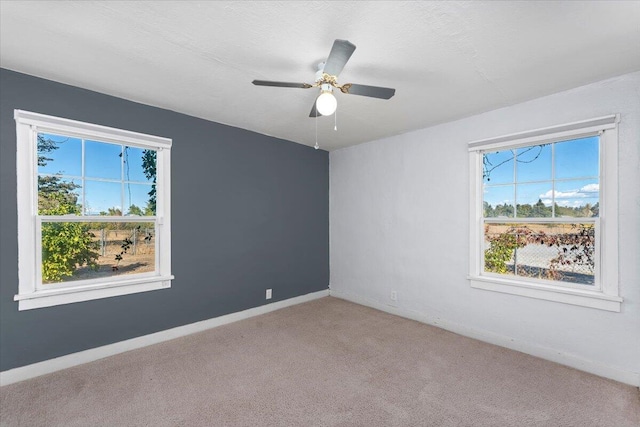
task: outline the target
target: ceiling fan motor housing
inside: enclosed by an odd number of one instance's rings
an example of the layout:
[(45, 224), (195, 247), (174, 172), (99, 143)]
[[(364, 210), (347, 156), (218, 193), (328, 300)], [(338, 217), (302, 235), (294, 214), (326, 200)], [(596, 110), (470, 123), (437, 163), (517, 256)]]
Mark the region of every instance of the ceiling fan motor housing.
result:
[(321, 93), (326, 92), (332, 93), (333, 91), (333, 86), (327, 83), (323, 83), (321, 86)]

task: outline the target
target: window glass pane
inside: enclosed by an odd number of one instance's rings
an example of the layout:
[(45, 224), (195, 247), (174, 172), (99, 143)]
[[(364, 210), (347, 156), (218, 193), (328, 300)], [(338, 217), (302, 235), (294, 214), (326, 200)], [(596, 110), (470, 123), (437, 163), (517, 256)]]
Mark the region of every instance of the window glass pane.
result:
[(125, 186), (125, 214), (128, 215), (151, 216), (155, 215), (155, 193), (151, 194), (153, 189), (152, 185), (132, 184), (127, 183)]
[(514, 213), (513, 201), (514, 193), (514, 185), (505, 185), (501, 186), (484, 186), (484, 217), (513, 217)]
[(73, 214), (80, 215), (82, 205), (81, 194), (82, 188), (80, 184), (81, 180), (66, 179), (59, 176), (38, 176), (38, 215), (66, 215)]
[(487, 153), (483, 154), (483, 182), (492, 184), (513, 183), (514, 181), (514, 171), (513, 167), (514, 151), (509, 150)]
[(85, 176), (93, 178), (120, 180), (122, 179), (122, 146), (119, 145), (93, 141), (85, 141)]
[(561, 181), (556, 183), (555, 201), (557, 206), (556, 211), (556, 216), (589, 217), (599, 216), (599, 185), (597, 180), (570, 180), (568, 181)]
[(516, 195), (517, 217), (552, 217), (552, 205), (550, 197), (552, 182), (546, 183), (522, 184), (516, 185)]
[(586, 177), (598, 177), (599, 173), (599, 136), (585, 138), (556, 143), (555, 146), (555, 179)]
[(586, 223), (514, 224), (501, 223), (497, 224), (485, 224), (484, 255), (485, 272), (524, 277), (587, 285), (594, 285), (595, 251), (595, 237), (594, 224)]
[(54, 174), (72, 176), (80, 176), (82, 164), (82, 144), (80, 139), (50, 134), (38, 133), (37, 138), (37, 165), (39, 174)]
[(78, 222), (42, 222), (42, 260), (41, 271), (43, 284), (102, 278), (151, 272), (155, 272), (155, 223), (121, 222), (88, 223)]
[(149, 183), (153, 182), (153, 177), (155, 177), (156, 159), (156, 151), (152, 150), (147, 150), (134, 147), (124, 146), (124, 180), (134, 182)]
[(517, 182), (540, 181), (551, 180), (552, 176), (552, 156), (551, 154), (552, 148), (551, 144), (520, 148), (516, 150), (517, 159), (516, 172)]
[(104, 215), (119, 216), (123, 215), (122, 208), (122, 184), (119, 182), (109, 182), (86, 180), (85, 187), (85, 215)]

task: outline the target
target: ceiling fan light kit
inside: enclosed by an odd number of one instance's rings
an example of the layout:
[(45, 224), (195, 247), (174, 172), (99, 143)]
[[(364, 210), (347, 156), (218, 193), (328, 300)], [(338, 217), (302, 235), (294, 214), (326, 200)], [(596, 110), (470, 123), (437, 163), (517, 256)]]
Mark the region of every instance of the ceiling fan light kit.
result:
[(344, 40), (336, 39), (331, 50), (326, 62), (318, 64), (318, 70), (316, 74), (316, 80), (314, 84), (256, 80), (252, 81), (253, 85), (266, 86), (300, 88), (307, 89), (315, 87), (320, 87), (320, 93), (313, 105), (309, 117), (316, 118), (320, 115), (327, 116), (332, 114), (336, 111), (337, 105), (337, 101), (333, 93), (333, 88), (339, 89), (342, 93), (347, 94), (364, 96), (382, 99), (390, 99), (395, 93), (395, 89), (382, 87), (363, 85), (348, 83), (343, 85), (339, 85), (337, 79), (339, 74), (355, 50), (356, 46), (348, 41)]
[(337, 101), (333, 93), (332, 87), (327, 84), (323, 84), (320, 94), (316, 100), (316, 108), (318, 113), (324, 116), (328, 116), (332, 114), (336, 111), (337, 105)]

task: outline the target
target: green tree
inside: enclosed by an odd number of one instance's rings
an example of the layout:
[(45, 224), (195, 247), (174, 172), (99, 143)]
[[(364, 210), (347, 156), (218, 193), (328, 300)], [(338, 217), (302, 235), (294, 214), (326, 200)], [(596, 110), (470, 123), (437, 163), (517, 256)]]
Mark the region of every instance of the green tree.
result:
[(486, 201), (484, 201), (483, 204), (484, 217), (488, 218), (489, 217), (494, 217), (495, 215), (495, 213), (493, 207)]
[(507, 205), (509, 204), (505, 203), (501, 205), (500, 204), (496, 205), (495, 210), (494, 208), (495, 216), (498, 217), (513, 217), (514, 209), (512, 205)]
[(518, 204), (517, 207), (517, 213), (518, 217), (531, 217), (532, 215), (532, 206), (529, 204), (524, 204), (522, 205)]
[[(119, 222), (106, 222), (102, 224), (102, 228), (110, 230), (120, 230), (124, 228), (123, 223)], [(102, 211), (99, 215), (106, 216), (122, 216), (122, 210), (117, 207), (111, 207), (107, 209), (107, 212)]]
[(122, 216), (122, 211), (121, 209), (116, 207), (111, 207), (113, 208), (108, 208), (107, 216)]
[[(95, 235), (89, 231), (88, 225), (76, 222), (43, 222), (42, 227), (42, 279), (44, 283), (60, 282), (66, 277), (71, 277), (78, 267), (88, 265), (92, 268), (97, 269), (98, 243), (94, 239)], [(58, 209), (52, 209), (43, 213), (47, 215), (62, 215), (79, 213), (72, 206), (61, 202)]]
[(133, 204), (129, 207), (128, 214), (128, 215), (132, 215), (143, 216), (144, 214), (144, 213), (141, 208), (137, 206), (134, 204)]
[(578, 208), (579, 215), (577, 216), (584, 217), (590, 217), (593, 215), (592, 206), (589, 202), (587, 204)]
[(555, 202), (554, 208), (556, 217), (575, 217), (575, 213), (572, 208), (565, 207), (561, 206), (556, 203)]
[(145, 206), (144, 215), (147, 216), (151, 216), (155, 215), (155, 203), (152, 204), (149, 200), (147, 203), (147, 206)]
[(532, 206), (531, 216), (539, 218), (540, 217), (550, 217), (552, 216), (552, 212), (551, 207), (547, 207), (542, 201), (540, 198), (537, 203)]
[[(98, 243), (94, 241), (94, 235), (90, 232), (87, 224), (75, 222), (42, 222), (42, 279), (44, 283), (60, 282), (66, 277), (71, 277), (78, 267), (88, 265), (93, 268), (97, 268), (98, 248)], [(38, 209), (39, 215), (81, 215), (81, 209), (77, 202), (78, 195), (73, 191), (80, 187), (72, 182), (66, 182), (56, 176), (38, 176)], [(38, 166), (45, 166), (51, 159), (45, 155), (57, 149), (59, 143), (38, 135), (37, 140), (38, 156), (37, 160)]]
[(149, 198), (147, 209), (147, 211), (154, 215), (156, 214), (156, 178), (157, 152), (154, 150), (143, 150), (142, 161), (142, 167), (145, 175), (147, 179), (151, 179), (153, 183), (150, 191), (148, 192)]

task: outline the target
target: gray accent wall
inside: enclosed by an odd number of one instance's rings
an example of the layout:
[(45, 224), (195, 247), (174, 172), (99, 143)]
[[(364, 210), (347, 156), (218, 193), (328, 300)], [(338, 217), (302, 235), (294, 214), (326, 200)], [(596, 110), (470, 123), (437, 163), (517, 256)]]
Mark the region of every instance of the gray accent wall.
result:
[[(267, 304), (264, 290), (273, 288), (273, 302), (327, 289), (329, 282), (329, 161), (327, 152), (291, 142), (7, 70), (0, 69), (0, 365), (1, 371)], [(18, 312), (14, 297), (18, 289), (16, 177), (16, 142), (14, 108), (165, 137), (172, 138), (172, 271), (176, 278), (169, 289)]]

